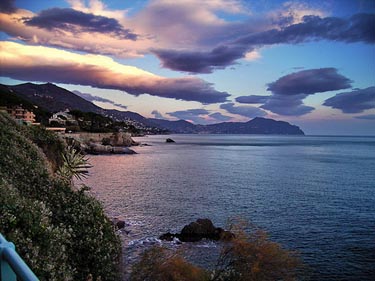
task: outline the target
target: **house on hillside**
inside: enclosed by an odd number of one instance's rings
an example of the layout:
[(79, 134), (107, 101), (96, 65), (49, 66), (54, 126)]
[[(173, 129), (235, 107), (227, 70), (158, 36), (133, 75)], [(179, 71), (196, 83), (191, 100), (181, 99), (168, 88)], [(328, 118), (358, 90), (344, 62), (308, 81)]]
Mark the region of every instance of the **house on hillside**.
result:
[(22, 123), (32, 124), (35, 123), (35, 115), (33, 112), (23, 108), (22, 105), (16, 105), (18, 106), (6, 107), (1, 107), (0, 110), (6, 112), (15, 119), (19, 122)]
[(69, 114), (69, 110), (67, 109), (68, 110), (58, 112), (53, 114), (54, 115), (50, 118), (49, 119), (49, 124), (57, 124), (65, 126), (66, 125), (78, 125), (78, 123), (75, 119), (73, 115)]

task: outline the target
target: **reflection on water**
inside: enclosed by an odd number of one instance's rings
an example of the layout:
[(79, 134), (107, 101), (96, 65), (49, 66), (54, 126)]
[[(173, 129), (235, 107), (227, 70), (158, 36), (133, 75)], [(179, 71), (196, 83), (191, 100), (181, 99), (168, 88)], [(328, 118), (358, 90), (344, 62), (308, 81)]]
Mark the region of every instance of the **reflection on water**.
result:
[[(176, 144), (165, 144), (165, 135), (136, 139), (153, 146), (135, 147), (137, 155), (92, 156), (90, 161), (94, 166), (91, 170), (91, 175), (84, 183), (92, 187), (92, 193), (103, 202), (110, 216), (126, 218), (129, 234), (122, 233), (126, 262), (130, 264), (139, 251), (150, 245), (161, 243), (157, 238), (162, 233), (180, 231), (185, 224), (202, 217), (210, 218), (218, 226), (224, 226), (228, 218), (240, 215), (266, 229), (274, 239), (286, 247), (300, 251), (305, 262), (311, 266), (314, 280), (371, 280), (375, 273), (375, 167), (375, 138), (343, 137), (235, 136), (211, 135), (171, 135)], [(166, 243), (167, 247), (183, 247), (195, 262), (208, 265), (211, 256), (217, 252), (216, 244), (202, 243), (178, 246)]]

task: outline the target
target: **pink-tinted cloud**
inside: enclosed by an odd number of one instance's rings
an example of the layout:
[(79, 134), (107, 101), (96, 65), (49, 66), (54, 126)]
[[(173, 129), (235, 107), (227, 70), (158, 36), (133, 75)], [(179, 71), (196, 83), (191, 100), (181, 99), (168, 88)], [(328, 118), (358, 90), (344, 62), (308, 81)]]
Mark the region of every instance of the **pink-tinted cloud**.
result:
[(4, 41), (0, 43), (0, 48), (2, 56), (1, 69), (1, 76), (22, 80), (33, 81), (40, 81), (81, 85), (88, 85), (100, 88), (122, 90), (132, 95), (148, 94), (154, 96), (189, 101), (197, 101), (205, 104), (223, 102), (227, 99), (229, 93), (216, 91), (211, 84), (201, 79), (194, 77), (170, 78), (161, 77), (135, 67), (124, 65), (117, 63), (110, 58), (98, 55), (82, 55), (56, 49), (46, 47), (26, 46), (16, 43)]

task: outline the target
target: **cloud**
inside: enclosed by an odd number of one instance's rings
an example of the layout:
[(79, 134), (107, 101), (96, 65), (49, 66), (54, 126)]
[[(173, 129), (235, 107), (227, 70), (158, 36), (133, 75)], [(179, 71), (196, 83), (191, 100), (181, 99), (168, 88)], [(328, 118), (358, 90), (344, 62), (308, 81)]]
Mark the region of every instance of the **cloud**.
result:
[(375, 44), (375, 31), (372, 27), (375, 23), (375, 14), (356, 14), (347, 19), (334, 17), (330, 17), (322, 18), (318, 16), (304, 16), (302, 22), (286, 26), (285, 28), (268, 30), (263, 32), (247, 35), (235, 42), (239, 44), (245, 44), (253, 46), (259, 45), (258, 46), (288, 43), (296, 44), (311, 40), (328, 40), (345, 42), (349, 43), (358, 42), (362, 42), (371, 44)]
[(338, 109), (339, 109), (344, 113), (360, 113), (368, 109), (375, 109), (375, 86), (364, 89), (356, 89), (350, 92), (346, 92), (337, 94), (335, 96), (328, 99), (323, 103), (323, 105)]
[(375, 29), (370, 27), (375, 26), (375, 14), (357, 14), (347, 19), (333, 17), (321, 18), (318, 16), (304, 16), (302, 22), (289, 25), (285, 27), (279, 26), (276, 28), (258, 32), (251, 32), (235, 38), (225, 44), (221, 43), (210, 51), (193, 52), (189, 50), (179, 50), (161, 49), (152, 51), (162, 62), (163, 66), (173, 70), (184, 71), (198, 73), (209, 73), (217, 69), (221, 69), (234, 64), (238, 59), (243, 58), (257, 48), (268, 45), (283, 44), (296, 44), (314, 40), (327, 40), (344, 42), (348, 43), (361, 42), (371, 44), (375, 44)]
[(314, 69), (304, 70), (297, 72), (292, 73), (287, 75), (280, 78), (276, 81), (268, 84), (268, 90), (277, 95), (309, 95), (317, 93), (343, 89), (350, 88), (351, 80), (337, 73), (337, 69), (333, 68), (321, 68), (319, 69)]
[(13, 13), (17, 10), (14, 4), (15, 1), (13, 0), (1, 0), (0, 3), (0, 12), (3, 13), (9, 14)]
[(151, 112), (152, 116), (153, 114), (155, 118), (159, 119), (163, 119), (164, 118), (162, 114), (158, 111), (156, 110), (154, 110)]
[(234, 61), (243, 57), (247, 50), (241, 46), (237, 47), (235, 46), (231, 47), (227, 46), (220, 46), (209, 52), (191, 51), (187, 51), (182, 52), (177, 50), (154, 50), (152, 51), (162, 62), (163, 67), (170, 68), (168, 69), (183, 71), (193, 73), (211, 73), (215, 69), (225, 68), (225, 67), (234, 63)]
[(355, 116), (355, 118), (365, 120), (375, 120), (375, 114), (371, 114), (367, 115)]
[[(54, 8), (42, 11), (38, 15), (20, 8), (13, 14), (0, 13), (0, 30), (29, 44), (58, 47), (97, 54), (112, 55), (123, 58), (143, 56), (152, 53), (160, 59), (163, 66), (170, 69), (192, 73), (207, 73), (233, 65), (241, 59), (257, 59), (259, 55), (256, 50), (263, 46), (279, 44), (296, 44), (314, 40), (330, 40), (350, 43), (354, 42), (375, 43), (374, 14), (356, 14), (349, 18), (326, 17), (322, 11), (304, 4), (287, 2), (280, 10), (258, 15), (252, 14), (246, 1), (228, 0), (202, 1), (198, 0), (182, 1), (160, 0), (150, 1), (139, 10), (134, 13), (124, 10), (110, 10), (100, 0), (68, 0), (72, 8)], [(233, 15), (242, 17), (239, 21), (229, 20)], [(3, 6), (13, 2), (7, 0), (1, 2)]]
[(112, 35), (122, 39), (137, 40), (137, 35), (129, 30), (122, 27), (116, 19), (101, 16), (97, 16), (89, 13), (86, 13), (69, 8), (53, 8), (51, 9), (43, 10), (36, 16), (24, 21), (25, 24), (29, 26), (33, 26), (49, 30), (59, 30), (68, 31), (74, 33), (90, 32), (108, 34), (112, 34)]
[(188, 121), (191, 121), (195, 123), (202, 124), (206, 123), (207, 121), (204, 117), (210, 113), (210, 112), (204, 109), (187, 109), (189, 110), (184, 110), (166, 113), (169, 115), (176, 118)]
[(96, 101), (99, 102), (108, 103), (114, 105), (123, 109), (127, 109), (127, 106), (120, 104), (114, 102), (114, 101), (100, 97), (93, 95), (92, 95), (88, 93), (83, 93), (77, 90), (74, 90), (73, 93), (83, 98), (88, 101), (92, 102)]
[(198, 124), (209, 124), (221, 122), (229, 120), (233, 118), (226, 116), (218, 112), (211, 113), (211, 111), (204, 109), (187, 109), (189, 110), (184, 110), (166, 113), (169, 115), (176, 118), (192, 122)]
[(196, 101), (205, 104), (225, 102), (230, 94), (215, 90), (211, 84), (201, 79), (194, 77), (170, 78), (161, 77), (135, 67), (120, 64), (107, 57), (99, 55), (82, 55), (47, 47), (26, 46), (12, 42), (0, 41), (0, 50), (2, 55), (1, 70), (1, 75), (7, 77), (21, 80), (50, 82), (80, 85), (88, 85), (99, 88), (122, 90), (130, 94), (137, 96), (142, 94), (188, 101)]
[(210, 118), (214, 119), (214, 121), (218, 121), (223, 122), (231, 120), (232, 118), (228, 116), (222, 114), (218, 112), (214, 112), (216, 113), (213, 113), (207, 116), (211, 117)]
[(227, 104), (222, 104), (221, 103), (220, 108), (225, 110), (230, 113), (239, 115), (251, 118), (257, 117), (261, 117), (266, 115), (266, 112), (263, 110), (257, 107), (249, 106), (235, 106), (234, 103), (225, 103)]
[(250, 95), (248, 96), (240, 96), (235, 99), (237, 102), (247, 104), (256, 104), (265, 103), (268, 99), (269, 98), (268, 96), (254, 95)]
[(314, 107), (303, 105), (303, 99), (307, 96), (305, 95), (282, 96), (278, 95), (271, 95), (264, 105), (262, 105), (261, 108), (271, 111), (280, 115), (289, 116), (299, 116), (307, 114), (313, 111)]
[(313, 107), (304, 105), (303, 101), (308, 95), (312, 95), (316, 93), (345, 89), (351, 87), (351, 81), (343, 75), (339, 74), (335, 68), (321, 68), (319, 69), (314, 69), (304, 70), (286, 75), (280, 78), (276, 81), (268, 84), (268, 88), (267, 90), (272, 92), (272, 95), (267, 98), (261, 108), (269, 110), (280, 115), (293, 116), (300, 116), (309, 113), (315, 109)]

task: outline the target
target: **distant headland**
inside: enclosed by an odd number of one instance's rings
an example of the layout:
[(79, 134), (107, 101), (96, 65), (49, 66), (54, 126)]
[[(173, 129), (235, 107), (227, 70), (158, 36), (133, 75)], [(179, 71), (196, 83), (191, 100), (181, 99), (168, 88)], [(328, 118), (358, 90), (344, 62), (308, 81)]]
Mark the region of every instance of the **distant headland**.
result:
[[(0, 84), (0, 106), (5, 107), (19, 106), (21, 104), (29, 110), (33, 111), (36, 116), (36, 120), (44, 125), (48, 126), (51, 122), (51, 118), (59, 112), (71, 112), (78, 123), (70, 124), (71, 126), (66, 130), (79, 131), (107, 132), (121, 130), (127, 131), (135, 135), (140, 134), (166, 134), (170, 133), (187, 134), (268, 134), (291, 135), (304, 135), (304, 132), (298, 127), (287, 122), (257, 117), (247, 122), (224, 122), (215, 124), (205, 125), (194, 124), (184, 120), (172, 121), (163, 119), (147, 118), (135, 112), (104, 109), (70, 91), (50, 83), (42, 84), (26, 83), (12, 86)], [(96, 126), (86, 126), (88, 123), (87, 118), (97, 120)], [(64, 124), (55, 124), (55, 126), (60, 125), (64, 126)], [(56, 123), (59, 120), (52, 120)], [(81, 123), (79, 120), (85, 120)]]

